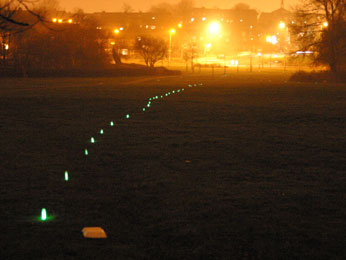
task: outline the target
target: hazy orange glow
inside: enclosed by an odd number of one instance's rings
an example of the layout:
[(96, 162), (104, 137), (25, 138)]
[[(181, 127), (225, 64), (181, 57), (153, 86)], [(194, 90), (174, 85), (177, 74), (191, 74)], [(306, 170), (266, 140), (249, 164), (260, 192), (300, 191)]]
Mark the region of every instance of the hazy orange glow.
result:
[[(214, 8), (217, 7), (223, 9), (230, 9), (235, 5), (240, 2), (248, 4), (251, 8), (255, 8), (261, 11), (272, 11), (280, 8), (281, 0), (246, 0), (242, 1), (236, 0), (215, 0), (211, 1), (207, 0), (195, 0), (195, 6), (198, 7)], [(99, 12), (103, 11), (110, 12), (122, 12), (122, 4), (116, 1), (102, 0), (95, 1), (93, 0), (59, 0), (60, 6), (68, 11), (72, 11), (77, 7), (82, 9), (86, 12)], [(143, 0), (127, 0), (126, 3), (132, 7), (135, 12), (141, 11), (145, 12), (149, 10), (151, 6), (166, 2), (170, 4), (177, 4), (180, 0), (164, 0), (166, 1), (158, 0), (145, 1)], [(285, 0), (285, 8), (288, 9), (294, 6), (300, 2), (299, 0)]]

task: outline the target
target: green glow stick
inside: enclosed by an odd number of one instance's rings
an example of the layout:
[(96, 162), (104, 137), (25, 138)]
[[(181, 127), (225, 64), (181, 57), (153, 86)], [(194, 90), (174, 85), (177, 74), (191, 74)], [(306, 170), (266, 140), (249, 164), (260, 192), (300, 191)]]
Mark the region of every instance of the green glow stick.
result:
[(65, 171), (65, 181), (68, 181), (69, 180), (68, 171)]
[(41, 213), (41, 219), (42, 221), (46, 221), (47, 219), (47, 212), (45, 208), (42, 208)]
[(93, 137), (91, 137), (91, 143), (95, 143), (95, 141)]
[(86, 148), (85, 150), (85, 154), (87, 157), (88, 153), (88, 150)]

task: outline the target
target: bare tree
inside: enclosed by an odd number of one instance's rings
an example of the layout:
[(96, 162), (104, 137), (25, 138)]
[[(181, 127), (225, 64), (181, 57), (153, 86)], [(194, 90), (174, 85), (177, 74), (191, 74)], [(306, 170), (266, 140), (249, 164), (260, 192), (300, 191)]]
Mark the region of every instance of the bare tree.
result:
[(164, 40), (156, 38), (149, 36), (141, 36), (136, 39), (134, 47), (140, 54), (144, 59), (145, 62), (147, 66), (154, 67), (155, 63), (159, 61), (164, 59), (167, 55), (167, 51), (168, 49), (167, 44)]
[(167, 14), (171, 14), (171, 16), (174, 12), (174, 8), (171, 4), (163, 2), (159, 4), (151, 6), (149, 12), (156, 13)]
[(122, 6), (122, 9), (124, 13), (130, 13), (134, 12), (134, 10), (129, 4), (124, 2)]
[(314, 52), (314, 62), (320, 64), (324, 64), (328, 65), (333, 74), (337, 75), (340, 71), (345, 69), (345, 56), (341, 55), (345, 53), (346, 43), (346, 0), (302, 0), (302, 5), (298, 6), (295, 11), (295, 16), (294, 23), (290, 27), (292, 31), (292, 40), (295, 40), (297, 47), (301, 50)]
[(239, 3), (237, 4), (231, 9), (236, 10), (249, 10), (250, 8), (250, 6), (248, 4), (244, 3)]
[(34, 6), (32, 5), (33, 1), (27, 0), (0, 0), (0, 32), (11, 32), (20, 31), (31, 27), (40, 22), (44, 20), (43, 16), (33, 10)]
[(181, 15), (184, 18), (189, 17), (191, 14), (193, 10), (195, 3), (194, 5), (194, 0), (180, 0), (177, 4), (175, 8), (177, 13)]

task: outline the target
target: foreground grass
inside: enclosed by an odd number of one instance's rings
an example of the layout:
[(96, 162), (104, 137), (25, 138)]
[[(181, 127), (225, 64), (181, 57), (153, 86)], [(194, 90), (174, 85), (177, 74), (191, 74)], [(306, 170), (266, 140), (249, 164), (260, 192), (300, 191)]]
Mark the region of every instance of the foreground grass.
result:
[[(345, 259), (345, 214), (346, 190), (345, 164), (346, 90), (344, 86), (311, 85), (285, 82), (288, 75), (250, 74), (234, 74), (225, 77), (202, 75), (198, 77), (143, 78), (99, 79), (60, 79), (2, 80), (0, 90), (1, 163), (0, 167), (1, 195), (1, 253), (4, 259), (273, 259)], [(189, 82), (205, 82), (203, 87), (188, 89), (183, 93), (154, 102), (147, 112), (140, 112), (149, 97), (186, 86)], [(81, 230), (85, 226), (102, 226), (108, 234), (108, 239), (100, 241), (82, 239)], [(43, 223), (36, 221), (42, 207), (46, 207), (53, 220)], [(63, 173), (67, 168), (70, 172), (70, 182), (64, 182)], [(105, 127), (111, 119), (117, 122), (116, 128)], [(83, 156), (84, 147), (89, 147), (90, 157)], [(87, 141), (94, 135), (97, 142), (93, 146)], [(101, 127), (105, 129), (104, 137), (96, 134)], [(132, 115), (129, 121), (123, 117), (128, 113)]]

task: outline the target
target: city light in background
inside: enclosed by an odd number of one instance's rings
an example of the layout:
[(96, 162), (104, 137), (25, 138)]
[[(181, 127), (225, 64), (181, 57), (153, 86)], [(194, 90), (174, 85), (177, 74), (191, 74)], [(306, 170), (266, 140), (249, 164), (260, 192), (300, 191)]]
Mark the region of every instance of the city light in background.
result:
[[(162, 66), (169, 66), (173, 64), (188, 63), (184, 58), (190, 59), (186, 55), (197, 59), (191, 63), (202, 64), (215, 64), (225, 66), (232, 60), (239, 60), (239, 66), (250, 66), (253, 56), (256, 57), (256, 53), (260, 53), (264, 64), (268, 63), (267, 57), (278, 57), (292, 55), (290, 49), (294, 48), (290, 27), (296, 23), (291, 13), (283, 8), (278, 9), (268, 13), (261, 13), (251, 7), (243, 10), (229, 9), (230, 10), (217, 9), (209, 10), (197, 9), (187, 15), (181, 16), (175, 16), (175, 14), (157, 13), (145, 13), (133, 11), (129, 13), (92, 13), (84, 15), (95, 21), (95, 28), (101, 33), (109, 38), (104, 40), (107, 44), (105, 49), (111, 57), (111, 63), (115, 64), (114, 57), (114, 49), (118, 53), (119, 57), (135, 63), (140, 59), (133, 47), (133, 39), (142, 35), (149, 35), (153, 37), (166, 39), (167, 47), (165, 58), (162, 62)], [(49, 20), (55, 24), (79, 26), (78, 19), (69, 13), (63, 12), (51, 16)], [(328, 22), (322, 20), (318, 24), (321, 30), (328, 28)], [(194, 47), (193, 54), (189, 46), (193, 43)], [(7, 45), (3, 45), (3, 50), (9, 50)], [(8, 59), (8, 55), (3, 54), (3, 59)]]

